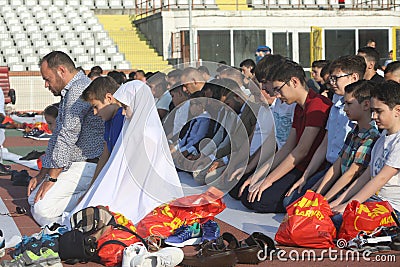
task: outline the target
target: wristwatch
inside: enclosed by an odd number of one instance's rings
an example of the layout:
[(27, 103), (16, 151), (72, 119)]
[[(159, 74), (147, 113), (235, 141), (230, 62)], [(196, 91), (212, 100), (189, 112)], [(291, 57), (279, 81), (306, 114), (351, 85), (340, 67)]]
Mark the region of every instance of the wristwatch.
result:
[(57, 178), (53, 178), (49, 175), (45, 175), (47, 176), (47, 181), (53, 182), (57, 182)]

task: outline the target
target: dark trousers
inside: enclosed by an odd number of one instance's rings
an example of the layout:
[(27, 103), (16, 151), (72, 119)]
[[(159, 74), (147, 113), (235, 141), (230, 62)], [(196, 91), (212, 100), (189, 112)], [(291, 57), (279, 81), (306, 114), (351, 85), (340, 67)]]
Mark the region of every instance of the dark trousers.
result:
[(247, 187), (242, 194), (241, 199), (242, 204), (248, 208), (260, 213), (285, 213), (286, 211), (283, 205), (283, 200), (287, 191), (291, 188), (294, 183), (302, 176), (303, 172), (297, 169), (294, 169), (288, 173), (280, 179), (274, 183), (273, 183), (271, 187), (267, 188), (262, 194), (260, 201), (249, 202), (247, 199), (249, 192)]

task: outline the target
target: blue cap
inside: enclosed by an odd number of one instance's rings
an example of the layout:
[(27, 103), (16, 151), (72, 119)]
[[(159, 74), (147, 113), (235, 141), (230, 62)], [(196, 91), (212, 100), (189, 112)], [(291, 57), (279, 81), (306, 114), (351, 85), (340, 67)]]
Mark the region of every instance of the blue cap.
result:
[(258, 52), (262, 52), (260, 51), (270, 53), (272, 52), (270, 47), (266, 46), (258, 46), (256, 51)]

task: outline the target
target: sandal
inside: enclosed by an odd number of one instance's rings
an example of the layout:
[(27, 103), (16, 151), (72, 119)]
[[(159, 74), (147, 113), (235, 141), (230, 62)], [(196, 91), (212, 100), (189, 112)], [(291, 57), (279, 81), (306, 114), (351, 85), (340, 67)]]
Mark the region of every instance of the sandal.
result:
[(226, 232), (222, 235), (223, 239), (229, 243), (228, 248), (234, 250), (239, 264), (257, 264), (265, 260), (269, 256), (271, 252), (276, 250), (276, 248), (273, 240), (267, 236), (261, 233), (257, 232), (253, 233), (246, 239), (239, 242), (231, 233)]

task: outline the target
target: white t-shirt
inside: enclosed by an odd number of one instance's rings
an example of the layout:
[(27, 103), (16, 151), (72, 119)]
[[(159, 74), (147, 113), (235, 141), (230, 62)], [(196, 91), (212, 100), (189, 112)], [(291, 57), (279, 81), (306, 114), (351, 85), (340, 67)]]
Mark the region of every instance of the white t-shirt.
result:
[(250, 145), (250, 155), (251, 157), (264, 142), (271, 133), (273, 128), (273, 117), (271, 112), (263, 106), (261, 106), (258, 113), (257, 117), (257, 121), (253, 135)]
[(158, 99), (156, 99), (156, 108), (159, 109), (165, 110), (169, 111), (169, 106), (172, 100), (172, 96), (170, 94), (168, 90)]
[(283, 102), (278, 98), (276, 98), (273, 103), (270, 107), (272, 111), (274, 119), (275, 125), (276, 139), (278, 147), (278, 150), (285, 144), (290, 132), (292, 125), (293, 120), (294, 112), (296, 105), (295, 103), (290, 105)]
[[(384, 131), (381, 136), (376, 142), (371, 153), (371, 163), (370, 161), (371, 176), (374, 177), (378, 174), (385, 165), (387, 165), (393, 168), (400, 169), (400, 132), (394, 133), (396, 134), (386, 135), (386, 131)], [(377, 195), (382, 199), (388, 201), (392, 206), (392, 207), (398, 211), (400, 211), (400, 176), (398, 171), (380, 190)]]

